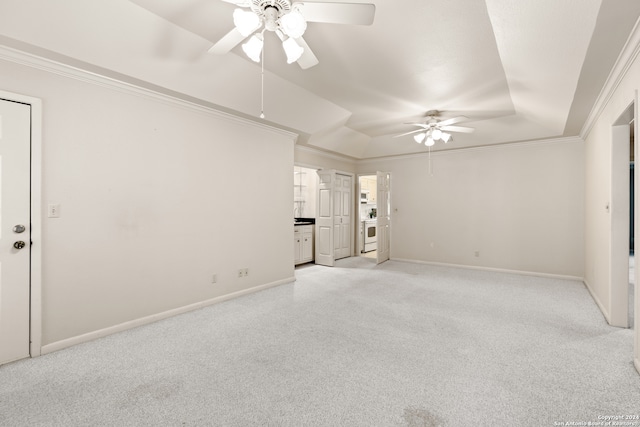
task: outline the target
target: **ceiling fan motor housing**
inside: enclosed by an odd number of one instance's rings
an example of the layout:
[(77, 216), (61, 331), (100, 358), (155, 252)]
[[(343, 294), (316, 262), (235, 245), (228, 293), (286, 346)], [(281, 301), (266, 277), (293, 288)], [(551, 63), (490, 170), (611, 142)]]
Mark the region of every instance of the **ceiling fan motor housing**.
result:
[(259, 16), (264, 23), (265, 29), (272, 32), (278, 29), (278, 19), (291, 11), (291, 4), (289, 0), (252, 0), (251, 4), (251, 8), (254, 13)]
[(264, 15), (266, 10), (273, 8), (277, 10), (278, 17), (283, 14), (288, 13), (291, 9), (291, 4), (289, 0), (252, 0), (251, 5), (252, 11), (260, 16)]

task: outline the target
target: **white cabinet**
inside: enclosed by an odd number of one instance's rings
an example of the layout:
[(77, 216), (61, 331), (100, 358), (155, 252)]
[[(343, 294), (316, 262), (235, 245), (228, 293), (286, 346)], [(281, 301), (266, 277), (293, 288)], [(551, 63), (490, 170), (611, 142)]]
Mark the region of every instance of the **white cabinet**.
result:
[(300, 225), (298, 226), (294, 226), (294, 260), (296, 265), (312, 261), (314, 260), (314, 240), (313, 242), (314, 234), (314, 225)]
[(365, 177), (360, 177), (360, 184), (361, 190), (368, 192), (368, 199), (369, 203), (375, 203), (377, 200), (377, 188), (376, 179), (371, 177)]

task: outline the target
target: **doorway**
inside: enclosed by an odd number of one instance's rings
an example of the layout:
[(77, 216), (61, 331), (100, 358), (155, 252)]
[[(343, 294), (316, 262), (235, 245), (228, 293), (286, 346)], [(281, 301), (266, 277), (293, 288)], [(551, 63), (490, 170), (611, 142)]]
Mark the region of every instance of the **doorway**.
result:
[(635, 226), (635, 184), (634, 161), (636, 149), (634, 134), (634, 114), (635, 104), (631, 104), (612, 125), (611, 204), (610, 210), (611, 220), (611, 265), (609, 315), (609, 323), (613, 326), (626, 328), (633, 327), (634, 319), (633, 299), (635, 276), (634, 242)]
[(634, 168), (635, 154), (635, 119), (632, 119), (629, 127), (629, 154), (630, 158), (629, 163), (629, 208), (629, 273), (628, 296), (628, 325), (632, 330), (635, 326), (634, 297), (636, 285), (635, 264), (635, 241), (634, 237), (635, 233), (635, 172)]
[(357, 234), (358, 248), (357, 252), (358, 256), (376, 259), (377, 255), (377, 238), (376, 234), (377, 216), (377, 175), (360, 175), (358, 178), (358, 192), (359, 196), (358, 211), (358, 216), (359, 220), (357, 230)]
[(391, 176), (389, 172), (378, 171), (374, 174), (363, 174), (358, 176), (357, 185), (358, 193), (358, 217), (359, 221), (356, 230), (358, 244), (357, 255), (375, 260), (377, 265), (390, 259), (390, 233), (391, 223), (390, 210)]

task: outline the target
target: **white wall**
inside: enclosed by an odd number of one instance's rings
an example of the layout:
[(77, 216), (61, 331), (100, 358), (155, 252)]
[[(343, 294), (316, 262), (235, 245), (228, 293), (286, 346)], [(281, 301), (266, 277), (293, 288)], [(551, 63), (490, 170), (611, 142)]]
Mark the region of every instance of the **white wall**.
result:
[[(44, 218), (42, 239), (43, 251), (42, 320), (44, 346), (130, 321), (263, 285), (275, 284), (293, 279), (291, 209), (294, 135), (216, 113), (122, 90), (6, 61), (0, 61), (0, 89), (43, 99), (43, 210), (48, 203), (61, 203), (61, 218)], [(237, 278), (238, 268), (250, 268), (250, 277)], [(217, 274), (218, 284), (211, 284), (212, 274)]]
[(582, 277), (584, 266), (583, 262), (584, 148), (581, 140), (576, 138), (569, 140), (544, 141), (471, 150), (463, 150), (432, 153), (433, 176), (429, 175), (428, 155), (387, 160), (362, 162), (359, 166), (361, 174), (377, 170), (391, 172), (391, 213), (392, 217), (391, 258), (577, 277)]

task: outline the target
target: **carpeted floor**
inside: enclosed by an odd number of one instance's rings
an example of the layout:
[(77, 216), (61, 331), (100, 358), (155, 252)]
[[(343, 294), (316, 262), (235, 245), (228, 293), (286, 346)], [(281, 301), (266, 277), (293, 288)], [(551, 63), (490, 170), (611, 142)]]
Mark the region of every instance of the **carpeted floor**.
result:
[(604, 421), (606, 416), (640, 415), (640, 377), (632, 365), (633, 331), (609, 327), (581, 282), (432, 266), (390, 261), (377, 267), (372, 260), (363, 257), (340, 260), (334, 268), (306, 266), (297, 270), (295, 282), (40, 357), (0, 366), (0, 426), (552, 426)]

